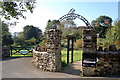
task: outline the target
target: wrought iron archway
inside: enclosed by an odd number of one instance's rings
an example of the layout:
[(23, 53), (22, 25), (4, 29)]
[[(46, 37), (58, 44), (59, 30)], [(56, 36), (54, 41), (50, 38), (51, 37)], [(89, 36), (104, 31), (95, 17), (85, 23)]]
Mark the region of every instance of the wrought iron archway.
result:
[(86, 24), (87, 28), (92, 28), (91, 24), (90, 24), (86, 18), (80, 15), (75, 13), (75, 9), (72, 8), (68, 13), (69, 14), (64, 15), (58, 19), (58, 20), (54, 25), (53, 23), (52, 28), (56, 29), (58, 24), (64, 20), (75, 20), (77, 18), (81, 20)]

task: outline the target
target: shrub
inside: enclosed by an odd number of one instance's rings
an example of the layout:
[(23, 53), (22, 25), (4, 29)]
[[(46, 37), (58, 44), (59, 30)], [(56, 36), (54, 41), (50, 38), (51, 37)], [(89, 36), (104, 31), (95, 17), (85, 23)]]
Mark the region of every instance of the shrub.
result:
[(82, 48), (83, 40), (82, 39), (78, 39), (77, 41), (76, 39), (75, 45), (75, 49), (79, 49)]

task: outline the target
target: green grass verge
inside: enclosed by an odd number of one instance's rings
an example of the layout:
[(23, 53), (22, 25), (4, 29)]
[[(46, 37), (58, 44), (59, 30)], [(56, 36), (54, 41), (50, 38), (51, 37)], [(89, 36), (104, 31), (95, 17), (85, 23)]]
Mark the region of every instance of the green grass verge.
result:
[[(78, 61), (82, 59), (82, 50), (74, 50), (73, 56), (73, 60), (76, 61)], [(62, 55), (62, 61), (67, 62), (67, 51), (65, 50), (63, 50), (61, 51)], [(69, 61), (71, 61), (71, 52), (69, 55)]]
[[(61, 56), (62, 60), (62, 64), (61, 62), (62, 66), (63, 71), (65, 67), (68, 66), (67, 61), (67, 50), (63, 50), (61, 51), (62, 55), (62, 58)], [(75, 50), (74, 49), (73, 58), (74, 63), (75, 61), (79, 61), (82, 60), (82, 50)], [(69, 60), (71, 63), (71, 52), (69, 55)]]
[(24, 55), (17, 54), (15, 54), (10, 57), (32, 57), (34, 55), (30, 54)]

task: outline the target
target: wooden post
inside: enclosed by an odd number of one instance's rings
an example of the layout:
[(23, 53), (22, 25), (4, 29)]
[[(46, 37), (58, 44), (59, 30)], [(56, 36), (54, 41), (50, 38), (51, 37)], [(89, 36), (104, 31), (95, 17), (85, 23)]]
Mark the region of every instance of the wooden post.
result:
[[(75, 36), (73, 35), (68, 35), (66, 36), (68, 40), (67, 45), (68, 43), (67, 48), (67, 65), (69, 62), (69, 51), (71, 51), (71, 64), (73, 61), (73, 47)], [(70, 45), (70, 40), (72, 40), (71, 44)]]
[(72, 46), (71, 57), (71, 63), (73, 63), (73, 49), (74, 39), (72, 39)]
[(10, 53), (11, 55), (9, 56), (12, 56), (12, 46), (10, 46)]
[(68, 41), (67, 45), (68, 43), (67, 50), (67, 64), (69, 64), (69, 40), (70, 42), (69, 37), (67, 43)]

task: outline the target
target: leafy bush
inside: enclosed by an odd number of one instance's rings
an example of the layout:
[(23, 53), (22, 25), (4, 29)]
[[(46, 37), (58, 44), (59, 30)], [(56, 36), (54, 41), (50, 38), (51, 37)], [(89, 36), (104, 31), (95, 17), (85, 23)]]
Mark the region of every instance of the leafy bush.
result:
[(26, 45), (32, 45), (36, 44), (37, 41), (34, 37), (28, 40), (26, 40), (24, 41)]
[(83, 41), (81, 40), (83, 39), (78, 39), (77, 41), (76, 39), (75, 45), (75, 49), (79, 49), (82, 48)]
[(45, 40), (43, 40), (37, 45), (41, 46), (45, 46), (45, 45), (47, 41)]
[(63, 48), (67, 48), (67, 39), (62, 39), (61, 44), (62, 49)]

